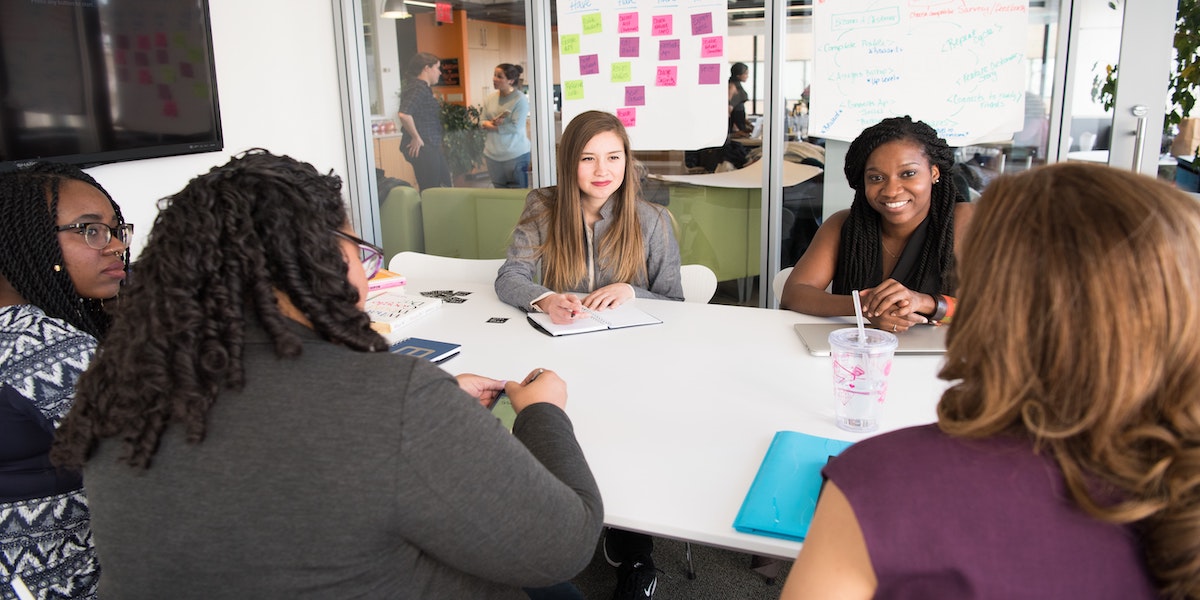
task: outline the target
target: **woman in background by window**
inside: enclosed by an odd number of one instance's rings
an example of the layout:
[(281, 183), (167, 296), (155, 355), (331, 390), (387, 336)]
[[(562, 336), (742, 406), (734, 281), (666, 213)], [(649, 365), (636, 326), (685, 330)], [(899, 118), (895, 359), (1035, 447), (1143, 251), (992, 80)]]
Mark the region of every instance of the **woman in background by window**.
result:
[(747, 122), (747, 115), (744, 104), (750, 99), (742, 84), (749, 79), (749, 70), (746, 64), (738, 62), (732, 65), (728, 82), (728, 133), (733, 137), (748, 137), (752, 129)]
[(497, 92), (488, 95), (483, 104), (481, 127), (487, 131), (485, 140), (484, 155), (493, 186), (497, 188), (528, 188), (528, 173), (531, 159), (530, 142), (526, 135), (526, 125), (529, 109), (528, 100), (525, 94), (517, 89), (523, 69), (520, 65), (505, 63), (496, 66), (492, 82)]

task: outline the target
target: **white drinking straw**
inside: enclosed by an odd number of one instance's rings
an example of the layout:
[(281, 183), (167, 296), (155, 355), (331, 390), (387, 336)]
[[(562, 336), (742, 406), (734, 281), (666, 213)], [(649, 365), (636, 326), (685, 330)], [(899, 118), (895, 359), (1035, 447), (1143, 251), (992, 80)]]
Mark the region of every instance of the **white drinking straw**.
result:
[(861, 304), (859, 290), (853, 290), (851, 294), (852, 296), (859, 335), (858, 339), (860, 344), (866, 342), (864, 323), (864, 319)]

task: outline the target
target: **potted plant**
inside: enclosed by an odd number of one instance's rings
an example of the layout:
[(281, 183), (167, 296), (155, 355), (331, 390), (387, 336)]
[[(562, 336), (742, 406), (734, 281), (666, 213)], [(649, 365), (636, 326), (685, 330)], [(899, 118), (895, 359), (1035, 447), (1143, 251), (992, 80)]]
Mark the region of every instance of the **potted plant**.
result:
[(441, 119), (444, 130), (443, 151), (451, 173), (456, 177), (468, 174), (484, 163), (483, 155), (485, 132), (480, 126), (480, 108), (476, 106), (466, 106), (441, 101)]
[[(1196, 94), (1200, 92), (1200, 64), (1195, 60), (1200, 50), (1200, 0), (1178, 0), (1176, 30), (1173, 41), (1175, 55), (1168, 84), (1171, 106), (1164, 119), (1164, 134), (1170, 134), (1185, 119), (1189, 119), (1196, 102)], [(1119, 65), (1107, 65), (1103, 77), (1098, 74), (1093, 78), (1092, 97), (1102, 105), (1105, 111), (1112, 110)], [(1117, 2), (1113, 0), (1108, 3), (1110, 9), (1117, 10)]]

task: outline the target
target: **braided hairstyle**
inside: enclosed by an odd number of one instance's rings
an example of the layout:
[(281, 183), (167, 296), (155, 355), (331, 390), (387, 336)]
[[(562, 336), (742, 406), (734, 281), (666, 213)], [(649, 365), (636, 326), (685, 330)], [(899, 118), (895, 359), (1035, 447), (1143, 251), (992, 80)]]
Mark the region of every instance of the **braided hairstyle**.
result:
[(371, 329), (368, 316), (356, 307), (360, 292), (347, 280), (347, 264), (336, 232), (348, 223), (339, 177), (320, 174), (312, 165), (254, 149), (192, 180), (183, 190), (161, 202), (159, 215), (138, 263), (137, 274), (123, 295), (123, 302), (102, 349), (78, 383), (75, 406), (58, 431), (51, 458), (61, 465), (81, 466), (101, 438), (115, 437), (125, 442), (124, 460), (134, 467), (147, 468), (167, 425), (180, 423), (190, 444), (204, 440), (207, 416), (222, 389), (239, 390), (245, 385), (242, 360), (246, 329), (261, 326), (272, 340), (277, 357), (292, 358), (302, 354), (302, 342), (277, 302), (277, 292), (284, 293), (322, 338), (358, 351), (385, 351), (386, 341)]
[(954, 150), (926, 123), (905, 116), (886, 119), (862, 132), (851, 144), (846, 155), (844, 171), (849, 184), (856, 192), (849, 215), (842, 227), (837, 266), (832, 284), (832, 293), (843, 295), (857, 289), (864, 289), (878, 285), (881, 281), (873, 281), (873, 276), (881, 259), (881, 215), (871, 207), (864, 194), (866, 164), (871, 154), (883, 144), (900, 140), (912, 142), (921, 147), (926, 158), (940, 170), (940, 180), (932, 185), (928, 230), (914, 273), (915, 291), (953, 295), (956, 289), (954, 245), (954, 205), (958, 195), (951, 172), (954, 162)]
[[(121, 210), (106, 190), (90, 176), (73, 165), (39, 162), (21, 170), (0, 174), (0, 221), (6, 224), (7, 231), (0, 239), (0, 274), (22, 298), (52, 317), (60, 319), (97, 338), (103, 338), (109, 327), (110, 320), (102, 305), (103, 298), (83, 298), (76, 290), (67, 270), (63, 268), (64, 259), (56, 230), (60, 192), (64, 181), (75, 180), (96, 188), (108, 199), (120, 224), (125, 223)], [(129, 264), (128, 248), (124, 263)]]

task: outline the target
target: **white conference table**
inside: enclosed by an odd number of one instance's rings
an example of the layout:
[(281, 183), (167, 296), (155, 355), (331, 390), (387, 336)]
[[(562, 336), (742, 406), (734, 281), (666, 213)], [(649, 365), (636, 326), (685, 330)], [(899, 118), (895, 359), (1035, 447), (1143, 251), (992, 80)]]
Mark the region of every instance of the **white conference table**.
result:
[[(567, 412), (603, 495), (606, 525), (749, 553), (793, 559), (801, 546), (796, 542), (738, 532), (731, 526), (776, 430), (791, 430), (853, 442), (870, 435), (844, 432), (834, 425), (830, 358), (811, 356), (792, 328), (794, 322), (826, 320), (781, 310), (638, 299), (637, 306), (663, 320), (663, 324), (557, 337), (548, 336), (533, 328), (520, 310), (499, 302), (490, 284), (409, 279), (407, 294), (438, 290), (472, 291), (463, 304), (449, 304), (388, 336), (391, 342), (411, 336), (463, 344), (460, 354), (442, 364), (452, 374), (468, 372), (517, 381), (539, 366), (556, 371), (568, 384)], [(935, 377), (943, 356), (896, 356), (880, 431), (935, 421), (935, 405), (946, 384)], [(493, 317), (508, 317), (505, 323), (487, 323)]]

